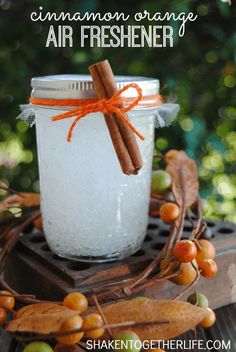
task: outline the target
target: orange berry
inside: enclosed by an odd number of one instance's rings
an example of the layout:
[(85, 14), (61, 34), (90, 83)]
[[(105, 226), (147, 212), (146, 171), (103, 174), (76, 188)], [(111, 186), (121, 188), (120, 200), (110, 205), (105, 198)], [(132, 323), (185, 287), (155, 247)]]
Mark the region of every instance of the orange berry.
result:
[(85, 313), (87, 311), (88, 307), (88, 303), (87, 299), (82, 293), (78, 292), (73, 292), (71, 293), (70, 293), (65, 297), (63, 301), (63, 305), (71, 309), (78, 311), (79, 314)]
[(217, 272), (217, 266), (215, 262), (211, 259), (206, 259), (208, 260), (205, 260), (198, 262), (199, 268), (201, 272), (201, 275), (206, 278), (211, 278), (215, 276)]
[[(197, 277), (197, 273), (196, 271), (190, 262), (188, 263), (181, 263), (177, 261), (173, 261), (170, 265), (169, 269), (165, 275), (169, 275), (180, 272), (179, 273), (179, 275), (175, 277), (168, 279), (172, 282), (178, 285), (188, 285), (192, 283), (196, 278)], [(167, 258), (166, 258), (161, 261), (160, 266), (161, 270), (165, 270), (167, 263)], [(196, 268), (197, 266), (197, 262), (193, 259), (193, 263)]]
[(177, 150), (171, 149), (173, 150), (169, 150), (165, 155), (165, 160), (167, 164), (173, 159), (171, 158), (173, 158), (180, 152)]
[[(82, 328), (84, 329), (85, 333), (85, 337), (93, 339), (97, 339), (103, 336), (105, 330), (101, 326), (105, 325), (104, 324), (101, 315), (95, 313), (91, 313), (84, 318)], [(92, 331), (91, 329), (95, 328)], [(86, 330), (90, 330), (90, 331), (86, 331)]]
[(3, 326), (7, 318), (7, 314), (5, 310), (5, 308), (4, 310), (1, 306), (0, 309), (0, 326)]
[(198, 261), (202, 261), (206, 259), (214, 259), (216, 253), (214, 245), (209, 241), (204, 239), (199, 239), (198, 242), (199, 246), (197, 246), (197, 253), (196, 260)]
[(204, 318), (199, 325), (204, 328), (208, 328), (212, 326), (215, 322), (216, 321), (216, 317), (214, 311), (212, 309), (208, 308), (206, 308), (207, 313), (206, 314)]
[(192, 241), (188, 240), (182, 240), (180, 241), (179, 241), (174, 245), (173, 252), (174, 257), (179, 261), (185, 263), (190, 262), (194, 259), (196, 258), (197, 253), (197, 249), (195, 245)]
[[(60, 330), (58, 331), (63, 333), (78, 329), (81, 329), (83, 322), (82, 318), (79, 316), (73, 316), (65, 321), (61, 326)], [(59, 336), (56, 338), (59, 343), (68, 346), (72, 346), (79, 342), (83, 337), (84, 336), (84, 332), (77, 332), (71, 335)]]
[(42, 219), (41, 215), (40, 217), (36, 218), (33, 223), (34, 223), (35, 228), (39, 230), (42, 230), (43, 228)]
[[(10, 310), (14, 308), (15, 304), (15, 299), (10, 292), (6, 291), (0, 291), (0, 305), (4, 306), (5, 308)], [(1, 296), (1, 294), (7, 295), (8, 294), (11, 296)]]
[(155, 349), (150, 349), (146, 352), (167, 352), (164, 350), (159, 348), (153, 348)]
[[(197, 277), (197, 273), (191, 263), (181, 263), (181, 266), (179, 275), (176, 277), (169, 280), (171, 281), (178, 285), (188, 285), (192, 283), (196, 278)], [(193, 264), (196, 266), (196, 263)]]
[(168, 202), (168, 203), (163, 204), (160, 208), (160, 217), (164, 222), (168, 223), (176, 220), (179, 216), (180, 212), (179, 208), (176, 204)]

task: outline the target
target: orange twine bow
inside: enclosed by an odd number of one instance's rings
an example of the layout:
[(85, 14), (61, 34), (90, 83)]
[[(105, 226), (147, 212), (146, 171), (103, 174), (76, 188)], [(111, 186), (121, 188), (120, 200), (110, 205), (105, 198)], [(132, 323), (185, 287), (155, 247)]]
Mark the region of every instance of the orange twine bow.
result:
[[(128, 125), (131, 130), (142, 140), (144, 140), (144, 136), (140, 134), (130, 121), (125, 114), (127, 112), (134, 108), (142, 99), (142, 89), (138, 85), (134, 83), (130, 83), (125, 86), (121, 89), (116, 92), (111, 98), (105, 99), (100, 99), (94, 102), (94, 100), (56, 100), (51, 100), (39, 99), (31, 97), (30, 99), (30, 103), (38, 105), (61, 106), (79, 106), (65, 113), (60, 114), (52, 118), (53, 121), (58, 121), (64, 119), (70, 118), (76, 116), (75, 120), (73, 122), (70, 127), (67, 138), (67, 141), (71, 141), (73, 131), (78, 121), (90, 113), (101, 112), (105, 114), (109, 114), (113, 113)], [(138, 96), (126, 107), (118, 107), (122, 102), (121, 94), (131, 88), (137, 90)]]

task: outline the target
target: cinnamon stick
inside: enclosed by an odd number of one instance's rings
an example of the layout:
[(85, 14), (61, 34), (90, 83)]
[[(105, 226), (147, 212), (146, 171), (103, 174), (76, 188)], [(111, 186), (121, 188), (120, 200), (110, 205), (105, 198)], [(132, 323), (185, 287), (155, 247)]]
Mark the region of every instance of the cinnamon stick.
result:
[[(104, 114), (105, 119), (113, 144), (122, 169), (125, 174), (137, 174), (143, 163), (139, 149), (134, 132), (119, 118), (113, 113), (111, 114)], [(93, 79), (94, 87), (99, 99), (106, 98), (110, 98), (117, 92), (117, 88), (116, 81), (109, 63), (107, 60), (105, 60), (89, 67), (90, 73)]]

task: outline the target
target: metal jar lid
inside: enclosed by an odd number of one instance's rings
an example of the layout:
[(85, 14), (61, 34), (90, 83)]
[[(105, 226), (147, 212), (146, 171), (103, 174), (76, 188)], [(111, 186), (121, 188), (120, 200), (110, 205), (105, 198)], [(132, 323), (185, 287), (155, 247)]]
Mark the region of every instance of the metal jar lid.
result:
[[(44, 99), (89, 99), (96, 98), (96, 93), (95, 93), (91, 76), (87, 75), (71, 74), (65, 75), (58, 75), (39, 77), (32, 78), (31, 83), (32, 89), (31, 96), (35, 98)], [(155, 95), (159, 93), (159, 80), (157, 79), (145, 77), (121, 76), (116, 76), (116, 80), (118, 89), (122, 88), (126, 85), (130, 83), (135, 83), (139, 85), (143, 93), (143, 97), (150, 97)], [(130, 89), (122, 94), (125, 97), (131, 98), (135, 97), (137, 93), (134, 89)]]

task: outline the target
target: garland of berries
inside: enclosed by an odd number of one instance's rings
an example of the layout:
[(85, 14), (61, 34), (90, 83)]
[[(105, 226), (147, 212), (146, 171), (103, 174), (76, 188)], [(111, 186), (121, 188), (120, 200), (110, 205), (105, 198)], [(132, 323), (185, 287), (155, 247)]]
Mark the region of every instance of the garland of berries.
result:
[[(62, 324), (59, 334), (53, 335), (57, 341), (57, 345), (54, 351), (64, 351), (62, 346), (70, 346), (74, 347), (84, 339), (101, 339), (106, 330), (111, 336), (111, 331), (106, 321), (98, 301), (109, 301), (139, 294), (145, 288), (165, 280), (169, 280), (178, 285), (185, 286), (184, 290), (172, 299), (177, 299), (195, 285), (201, 275), (206, 278), (213, 278), (217, 272), (217, 266), (214, 261), (215, 249), (212, 243), (205, 239), (199, 238), (207, 227), (201, 217), (201, 206), (199, 196), (195, 197), (195, 201), (191, 203), (191, 209), (195, 212), (196, 220), (191, 217), (189, 206), (185, 206), (186, 198), (185, 186), (186, 181), (182, 172), (181, 165), (178, 169), (178, 162), (189, 164), (189, 172), (193, 174), (193, 181), (195, 176), (190, 159), (182, 152), (171, 150), (165, 154), (164, 159), (167, 165), (167, 170), (158, 170), (153, 172), (151, 199), (156, 202), (155, 207), (150, 207), (150, 216), (160, 216), (162, 221), (171, 225), (170, 233), (165, 246), (159, 255), (141, 272), (127, 282), (122, 283), (114, 281), (112, 287), (108, 286), (98, 287), (95, 292), (96, 296), (87, 299), (81, 292), (74, 292), (67, 295), (61, 304), (78, 312), (76, 316), (68, 319)], [(15, 304), (34, 304), (43, 302), (30, 295), (19, 295), (7, 285), (3, 278), (3, 272), (10, 254), (16, 243), (21, 232), (32, 222), (37, 228), (42, 229), (42, 222), (39, 209), (39, 196), (31, 194), (17, 192), (0, 183), (0, 189), (7, 192), (0, 206), (0, 286), (4, 289), (0, 293), (0, 326), (5, 326), (7, 319), (7, 312), (14, 313)], [(197, 306), (206, 309), (206, 314), (200, 325), (206, 329), (215, 323), (215, 314), (208, 306), (208, 300), (202, 293), (194, 292), (188, 297), (187, 302)], [(52, 352), (51, 348), (47, 343), (35, 341), (25, 347), (24, 352)], [(183, 228), (184, 217), (188, 216), (193, 229), (189, 239), (181, 239)], [(138, 336), (130, 330), (125, 330), (118, 336), (112, 337), (121, 340), (134, 339), (139, 340)], [(19, 216), (13, 216), (10, 209), (16, 202), (23, 213)], [(95, 304), (98, 312), (89, 314), (85, 317), (80, 317), (88, 310), (88, 304)], [(176, 168), (178, 174), (176, 178), (168, 172), (168, 166), (172, 164), (172, 170)], [(149, 298), (139, 296), (133, 299), (146, 300)], [(124, 352), (140, 352), (130, 349)], [(154, 351), (161, 352), (161, 348)], [(27, 207), (27, 213), (23, 212)], [(83, 343), (80, 348), (84, 348)]]

